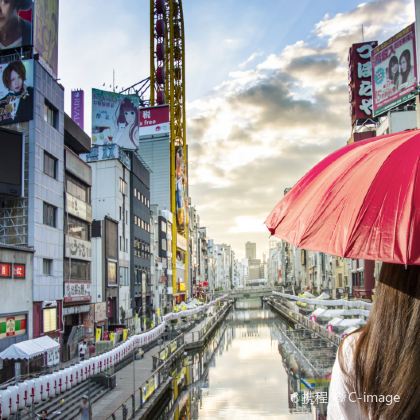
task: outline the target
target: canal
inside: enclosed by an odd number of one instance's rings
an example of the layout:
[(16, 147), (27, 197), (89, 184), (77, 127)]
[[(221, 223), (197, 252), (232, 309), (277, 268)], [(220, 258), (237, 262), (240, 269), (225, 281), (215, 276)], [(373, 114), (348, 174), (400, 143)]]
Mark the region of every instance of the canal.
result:
[[(261, 299), (238, 301), (233, 309), (208, 343), (205, 348), (189, 354), (184, 362), (190, 373), (189, 384), (178, 406), (181, 419), (283, 419), (308, 420), (312, 418), (310, 405), (292, 404), (290, 396), (295, 391), (302, 391), (299, 375), (293, 375), (293, 359), (291, 363), (288, 353), (290, 349), (279, 344), (284, 333), (294, 329), (269, 308), (263, 306)], [(302, 374), (302, 369), (298, 367), (294, 370), (302, 376), (312, 376)]]

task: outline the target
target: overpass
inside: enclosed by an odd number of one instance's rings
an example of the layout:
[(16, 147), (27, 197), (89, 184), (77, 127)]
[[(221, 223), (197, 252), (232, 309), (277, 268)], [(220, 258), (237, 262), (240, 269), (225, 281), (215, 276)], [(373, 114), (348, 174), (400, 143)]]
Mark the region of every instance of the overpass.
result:
[(230, 298), (245, 298), (260, 297), (271, 296), (273, 293), (273, 291), (280, 292), (281, 288), (272, 286), (250, 286), (252, 287), (239, 288), (231, 290), (227, 293)]

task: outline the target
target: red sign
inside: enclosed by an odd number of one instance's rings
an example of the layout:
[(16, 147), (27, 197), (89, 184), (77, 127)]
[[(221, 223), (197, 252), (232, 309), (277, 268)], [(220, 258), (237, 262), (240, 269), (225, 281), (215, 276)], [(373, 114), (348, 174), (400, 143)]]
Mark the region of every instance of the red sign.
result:
[(25, 279), (26, 275), (26, 271), (25, 264), (14, 264), (13, 267), (13, 276), (14, 278)]
[(11, 278), (12, 268), (12, 264), (10, 263), (0, 263), (0, 277), (5, 278)]
[(142, 136), (165, 134), (169, 133), (170, 129), (169, 120), (169, 106), (163, 106), (144, 108), (139, 109), (139, 135)]
[(367, 42), (353, 44), (349, 51), (348, 62), (349, 60), (349, 97), (351, 105), (351, 113), (352, 125), (359, 120), (361, 124), (365, 119), (373, 118), (373, 112), (372, 108), (373, 104), (372, 97), (372, 83), (371, 79), (372, 73), (371, 57), (372, 51), (378, 44), (376, 40), (375, 41)]

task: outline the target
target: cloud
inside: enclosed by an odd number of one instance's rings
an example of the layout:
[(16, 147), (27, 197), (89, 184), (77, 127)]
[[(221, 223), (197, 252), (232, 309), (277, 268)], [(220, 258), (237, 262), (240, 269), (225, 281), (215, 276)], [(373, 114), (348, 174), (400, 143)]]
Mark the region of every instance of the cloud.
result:
[(260, 228), (265, 218), (283, 194), (284, 188), (294, 185), (313, 165), (335, 149), (345, 145), (351, 132), (348, 100), (347, 75), (347, 52), (352, 42), (360, 42), (361, 25), (364, 25), (365, 38), (383, 41), (409, 24), (413, 18), (411, 1), (373, 1), (348, 12), (325, 17), (314, 26), (311, 39), (290, 44), (277, 54), (261, 55), (252, 54), (229, 73), (229, 78), (215, 88), (208, 96), (189, 103), (188, 138), (190, 146), (190, 194), (195, 202), (203, 224), (208, 225), (210, 234), (216, 241), (230, 243), (239, 255), (243, 254), (244, 243), (248, 240), (256, 240), (260, 251), (267, 246), (268, 233)]

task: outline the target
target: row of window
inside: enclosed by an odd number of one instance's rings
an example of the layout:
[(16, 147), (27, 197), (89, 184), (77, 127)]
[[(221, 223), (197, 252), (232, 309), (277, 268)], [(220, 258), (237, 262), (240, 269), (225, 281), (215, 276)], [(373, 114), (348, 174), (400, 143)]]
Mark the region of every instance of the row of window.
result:
[(149, 199), (144, 196), (140, 191), (135, 188), (134, 189), (134, 194), (133, 192), (134, 197), (138, 200), (143, 204), (149, 208), (150, 208), (150, 203)]
[(140, 258), (142, 258), (146, 259), (150, 258), (150, 245), (136, 238), (134, 241), (134, 255)]
[(150, 232), (150, 224), (146, 222), (139, 217), (135, 215), (134, 216), (134, 224), (138, 226), (140, 228), (148, 232)]
[(91, 200), (90, 193), (91, 192), (90, 187), (87, 186), (82, 183), (76, 179), (67, 175), (66, 178), (66, 191), (72, 195), (73, 196), (86, 203), (90, 204)]

